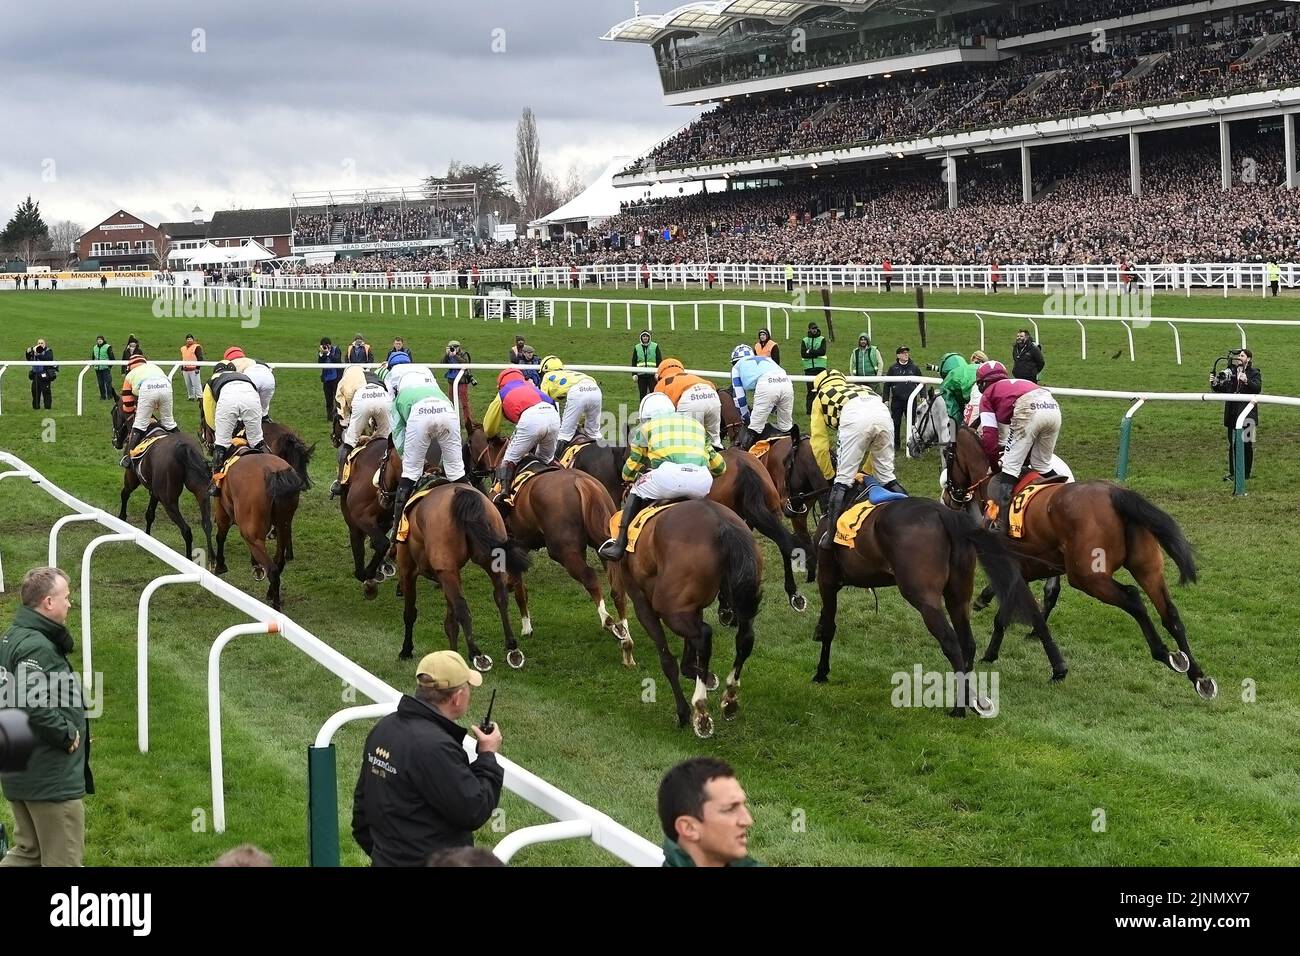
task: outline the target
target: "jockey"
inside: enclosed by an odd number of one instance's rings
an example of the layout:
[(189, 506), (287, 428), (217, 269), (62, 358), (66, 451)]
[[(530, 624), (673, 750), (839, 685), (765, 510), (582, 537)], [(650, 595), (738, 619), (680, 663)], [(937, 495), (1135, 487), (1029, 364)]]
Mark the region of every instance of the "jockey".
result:
[[(1055, 477), (1051, 462), (1061, 426), (1060, 406), (1049, 390), (1031, 381), (1008, 378), (1005, 366), (993, 360), (980, 366), (977, 375), (977, 383), (981, 391), (980, 421), (982, 442), (991, 466), (996, 472), (989, 484), (988, 495), (998, 508), (989, 530), (1000, 531), (1006, 527), (1005, 517), (1014, 487), (1026, 465), (1046, 477)], [(999, 424), (1009, 424), (1008, 447), (998, 471), (999, 447)]]
[(396, 395), (404, 380), (409, 376), (413, 382), (417, 382), (437, 384), (437, 378), (433, 371), (425, 365), (412, 363), (409, 355), (405, 352), (394, 352), (388, 359), (384, 380), (390, 400), (395, 400)]
[[(749, 345), (739, 345), (731, 352), (732, 374), (732, 388), (738, 410), (747, 424), (737, 439), (736, 446), (746, 451), (759, 438), (788, 434), (798, 438), (798, 431), (793, 419), (794, 400), (792, 383), (783, 369), (768, 357), (755, 355)], [(754, 400), (752, 412), (747, 408), (746, 393), (753, 393)], [(775, 414), (775, 423), (768, 422)]]
[(126, 452), (122, 460), (123, 468), (129, 464), (131, 449), (142, 440), (152, 417), (166, 432), (176, 432), (178, 427), (173, 417), (173, 395), (171, 383), (167, 375), (158, 365), (147, 360), (143, 354), (135, 354), (128, 362), (128, 373), (124, 379), (121, 391), (121, 408), (124, 416), (132, 409), (135, 414), (133, 425), (129, 437), (123, 446)]
[(663, 393), (653, 391), (642, 399), (639, 412), (640, 422), (629, 438), (630, 453), (621, 475), (625, 482), (635, 482), (627, 496), (617, 540), (609, 539), (597, 550), (601, 557), (611, 560), (621, 559), (626, 551), (628, 531), (633, 519), (645, 507), (654, 501), (708, 498), (714, 478), (725, 471), (726, 463), (719, 452), (709, 447), (704, 427), (694, 417), (675, 411), (671, 399)]
[(516, 367), (508, 367), (500, 373), (497, 380), (499, 393), (486, 411), (483, 424), (485, 436), (490, 439), (500, 433), (503, 418), (515, 424), (515, 429), (497, 470), (496, 477), (502, 491), (508, 491), (518, 464), (529, 453), (548, 464), (554, 458), (560, 425), (560, 418), (553, 400), (524, 377), (523, 371)]
[[(894, 435), (891, 414), (876, 391), (865, 385), (850, 384), (840, 372), (832, 369), (819, 374), (813, 382), (815, 395), (811, 421), (811, 439), (814, 455), (825, 477), (834, 481), (827, 507), (829, 518), (828, 528), (819, 545), (824, 551), (832, 548), (836, 522), (844, 510), (846, 498), (861, 466), (870, 462), (871, 474), (890, 491), (906, 494), (894, 474)], [(836, 431), (837, 445), (837, 462), (832, 465), (829, 433)]]
[[(389, 361), (388, 385), (392, 394), (392, 448), (402, 457), (401, 477), (394, 497), (393, 526), (390, 547), (395, 547), (397, 530), (403, 510), (418, 479), (423, 475), (425, 459), (431, 442), (437, 442), (440, 448), (443, 474), (451, 481), (462, 482), (466, 480), (459, 419), (450, 401), (439, 386), (436, 378), (428, 368), (411, 365), (406, 353), (395, 353)], [(394, 380), (391, 370), (404, 365), (411, 369)]]
[[(235, 370), (231, 363), (224, 362), (214, 367), (213, 374), (204, 388), (204, 419), (214, 433), (214, 453), (212, 467), (214, 474), (221, 468), (229, 454), (236, 426), (243, 423), (247, 444), (253, 451), (264, 452), (268, 450), (263, 438), (261, 408), (256, 387), (248, 376)], [(208, 490), (211, 497), (219, 492), (215, 480)]]
[(944, 378), (939, 390), (944, 400), (950, 421), (949, 443), (955, 442), (957, 432), (963, 423), (965, 406), (969, 402), (971, 389), (976, 379), (976, 366), (968, 362), (958, 353), (947, 353), (941, 359), (939, 365), (939, 374)]
[(230, 346), (223, 355), (223, 359), (233, 365), (235, 370), (247, 376), (258, 392), (263, 418), (269, 419), (270, 404), (276, 389), (276, 384), (273, 372), (265, 363), (248, 358), (239, 346)]
[(721, 406), (716, 386), (702, 377), (686, 373), (680, 359), (668, 358), (660, 363), (657, 370), (658, 381), (654, 391), (669, 396), (678, 412), (693, 417), (704, 426), (710, 444), (714, 449), (721, 450)]
[(562, 360), (553, 355), (548, 355), (541, 362), (541, 389), (545, 395), (557, 402), (563, 401), (563, 411), (558, 435), (557, 456), (562, 453), (574, 439), (581, 423), (581, 433), (592, 441), (601, 440), (600, 423), (603, 407), (603, 395), (600, 387), (594, 379), (583, 373), (566, 369)]
[(338, 456), (339, 473), (330, 490), (330, 497), (334, 498), (341, 494), (342, 471), (347, 458), (363, 434), (384, 438), (391, 434), (390, 399), (380, 376), (355, 363), (344, 370), (335, 392), (335, 416), (344, 429)]

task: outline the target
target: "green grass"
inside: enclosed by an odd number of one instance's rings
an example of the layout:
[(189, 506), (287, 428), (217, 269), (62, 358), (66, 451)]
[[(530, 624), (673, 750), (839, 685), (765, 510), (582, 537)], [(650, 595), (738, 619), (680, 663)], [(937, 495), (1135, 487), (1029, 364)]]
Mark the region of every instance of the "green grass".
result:
[[(658, 778), (676, 760), (707, 752), (734, 764), (755, 810), (754, 853), (775, 864), (1073, 864), (1234, 865), (1300, 863), (1300, 698), (1292, 598), (1300, 417), (1293, 409), (1263, 408), (1257, 471), (1245, 499), (1230, 497), (1220, 406), (1151, 403), (1136, 417), (1130, 485), (1176, 516), (1199, 551), (1201, 582), (1175, 591), (1196, 655), (1221, 686), (1218, 700), (1203, 703), (1184, 678), (1152, 663), (1136, 625), (1127, 616), (1066, 588), (1051, 623), (1072, 670), (1065, 684), (1051, 687), (1042, 651), (1013, 632), (998, 663), (1002, 713), (994, 720), (951, 720), (940, 711), (891, 707), (891, 674), (944, 663), (918, 615), (894, 592), (845, 594), (830, 684), (814, 687), (816, 592), (804, 616), (785, 608), (768, 546), (768, 580), (754, 656), (746, 667), (741, 715), (704, 742), (678, 727), (649, 639), (634, 622), (639, 668), (628, 673), (577, 585), (540, 553), (530, 579), (535, 627), (524, 671), (498, 667), (487, 676), (511, 758), (657, 842), (654, 802)], [(348, 703), (336, 679), (275, 637), (240, 639), (223, 660), (228, 830), (211, 833), (205, 692), (207, 651), (215, 635), (241, 617), (194, 588), (166, 588), (153, 602), (150, 754), (136, 751), (135, 612), (139, 590), (161, 567), (135, 550), (109, 544), (96, 556), (95, 661), (107, 690), (104, 716), (94, 724), (93, 760), (99, 792), (87, 802), (88, 862), (97, 865), (202, 865), (236, 843), (254, 841), (287, 865), (305, 863), (305, 747), (328, 715)], [(515, 329), (468, 319), (266, 309), (256, 330), (230, 320), (156, 319), (147, 300), (81, 292), (0, 296), (0, 356), (15, 358), (40, 334), (63, 360), (86, 355), (97, 333), (118, 346), (134, 331), (150, 355), (172, 359), (188, 330), (214, 355), (233, 342), (266, 359), (312, 361), (322, 333), (342, 342), (361, 328), (378, 348), (401, 333), (421, 360), (435, 360), (448, 338), (461, 339), (479, 361), (503, 361)], [(325, 493), (333, 468), (317, 374), (282, 372), (273, 413), (317, 443), (313, 490), (304, 496), (295, 527), (297, 559), (285, 574), (285, 613), (396, 688), (410, 687), (412, 666), (398, 661), (402, 613), (389, 584), (376, 602), (364, 603), (353, 579), (343, 520)], [(121, 478), (108, 437), (108, 412), (88, 374), (85, 418), (75, 417), (72, 369), (55, 383), (54, 432), (32, 411), (22, 369), (4, 375), (0, 444), (88, 503), (116, 511)], [(1138, 363), (1130, 364), (1122, 328), (1091, 325), (1088, 362), (1079, 361), (1077, 329), (1043, 325), (1048, 385), (1200, 391), (1214, 357), (1236, 342), (1236, 331), (1185, 326), (1181, 367), (1167, 325), (1135, 330)], [(873, 317), (876, 340), (886, 354), (905, 341), (919, 363), (979, 345), (974, 322), (935, 315), (941, 307), (1040, 311), (1042, 296), (929, 295), (929, 348), (921, 350), (914, 316)], [(0, 622), (13, 617), (16, 584), (25, 568), (45, 562), (48, 527), (61, 512), (47, 496), (13, 480), (0, 483), (0, 539), (9, 591), (0, 596)], [(1060, 450), (1080, 477), (1112, 477), (1123, 402), (1069, 398)], [(524, 329), (536, 349), (578, 362), (624, 364), (645, 316), (634, 311), (633, 328), (566, 329), (562, 306), (557, 325)], [(731, 347), (754, 336), (716, 332), (716, 307), (698, 331), (667, 332), (667, 305), (656, 307), (656, 339), (692, 367), (723, 367)], [(1157, 314), (1294, 318), (1290, 300), (1167, 296), (1156, 299)], [(1286, 392), (1296, 334), (1283, 328), (1249, 332), (1267, 391)], [(365, 862), (347, 832), (352, 786), (365, 728), (354, 724), (338, 735), (344, 862)], [(607, 863), (612, 859), (586, 842), (528, 849), (522, 864)], [(416, 651), (443, 648), (441, 595), (423, 583)], [(502, 656), (486, 581), (476, 572), (467, 577), (484, 651)], [(938, 465), (933, 451), (923, 462), (899, 460), (900, 477), (915, 493), (935, 494)], [(84, 523), (64, 530), (59, 556), (77, 581), (80, 554), (93, 532)], [(231, 535), (229, 581), (261, 598), (238, 537)], [(1006, 360), (1017, 321), (988, 320), (988, 351)], [(636, 398), (629, 376), (603, 375), (607, 410)], [(543, 821), (542, 815), (509, 796), (503, 802), (507, 830)], [(836, 304), (907, 307), (909, 296), (836, 295)], [(832, 359), (843, 366), (858, 331), (841, 318)], [(730, 662), (730, 630), (718, 627), (715, 660)], [(180, 535), (162, 515), (154, 532), (177, 548)], [(487, 374), (473, 398), (480, 415), (490, 395)], [(137, 492), (129, 518), (140, 525), (147, 498)], [(992, 621), (988, 610), (975, 619), (981, 647)], [(787, 368), (796, 366), (797, 343), (782, 342)], [(182, 397), (177, 406), (188, 426), (197, 413)], [(1255, 682), (1257, 700), (1242, 701), (1246, 680)], [(701, 294), (653, 292), (665, 302)], [(1105, 811), (1105, 832), (1092, 829), (1097, 809)], [(716, 297), (764, 297), (729, 289)], [(658, 701), (642, 702), (647, 679)]]

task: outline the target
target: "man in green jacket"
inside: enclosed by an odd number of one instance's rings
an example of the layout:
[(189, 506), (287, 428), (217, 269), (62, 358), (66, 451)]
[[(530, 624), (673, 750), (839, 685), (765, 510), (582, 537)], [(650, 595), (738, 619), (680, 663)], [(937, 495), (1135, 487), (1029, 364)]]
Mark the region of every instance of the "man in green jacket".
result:
[(110, 363), (114, 360), (113, 347), (106, 342), (105, 336), (100, 335), (94, 344), (91, 358), (103, 364), (96, 364), (94, 367), (101, 400), (111, 400), (115, 395), (112, 383)]
[(709, 757), (696, 757), (677, 764), (665, 776), (658, 791), (658, 811), (665, 838), (663, 846), (666, 867), (689, 867), (762, 866), (748, 854), (748, 831), (754, 822), (746, 804), (747, 798), (726, 761)]
[[(883, 361), (878, 349), (872, 344), (869, 336), (864, 332), (859, 336), (857, 345), (851, 355), (849, 376), (871, 377), (884, 375), (884, 368)], [(869, 387), (883, 397), (883, 383), (871, 383)]]
[(0, 709), (17, 709), (25, 712), (37, 742), (24, 770), (0, 773), (0, 786), (15, 815), (15, 845), (0, 862), (0, 866), (81, 866), (84, 852), (84, 795), (94, 791), (88, 761), (88, 732), (80, 682), (68, 659), (74, 641), (64, 625), (71, 606), (68, 577), (61, 569), (35, 568), (24, 577), (20, 591), (22, 603), (10, 628), (0, 636)]
[[(809, 322), (807, 335), (801, 340), (801, 356), (804, 375), (814, 377), (827, 369), (827, 344), (816, 322)], [(815, 392), (811, 378), (806, 383), (806, 414), (811, 415)]]
[(664, 360), (659, 344), (652, 339), (651, 333), (647, 330), (642, 330), (632, 351), (632, 365), (644, 370), (634, 374), (638, 388), (638, 401), (654, 390), (656, 383), (658, 365)]

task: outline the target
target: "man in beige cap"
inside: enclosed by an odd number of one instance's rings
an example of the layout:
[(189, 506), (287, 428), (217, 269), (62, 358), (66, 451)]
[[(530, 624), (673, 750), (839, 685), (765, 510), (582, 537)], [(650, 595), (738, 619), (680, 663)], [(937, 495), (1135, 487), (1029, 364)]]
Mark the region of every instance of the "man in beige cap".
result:
[(375, 866), (424, 866), (431, 853), (440, 849), (473, 845), (473, 832), (489, 820), (500, 799), (504, 772), (495, 759), (502, 740), (499, 724), (488, 733), (473, 724), (469, 729), (477, 741), (477, 759), (471, 763), (462, 745), (467, 731), (455, 722), (468, 712), (472, 688), (480, 686), (483, 678), (456, 652), (448, 650), (428, 654), (418, 663), (416, 695), (403, 695), (395, 712), (381, 719), (369, 734), (355, 791), (352, 826), (353, 836)]

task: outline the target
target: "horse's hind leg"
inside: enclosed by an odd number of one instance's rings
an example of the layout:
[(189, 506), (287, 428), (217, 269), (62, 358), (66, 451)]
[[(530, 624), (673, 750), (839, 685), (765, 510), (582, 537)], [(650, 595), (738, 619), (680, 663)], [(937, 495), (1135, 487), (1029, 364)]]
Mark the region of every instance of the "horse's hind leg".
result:
[(193, 553), (193, 537), (191, 528), (184, 518), (180, 510), (178, 501), (163, 502), (163, 506), (166, 513), (180, 531), (184, 542), (185, 553), (189, 558)]
[(605, 562), (605, 568), (613, 601), (618, 615), (618, 620), (611, 630), (620, 643), (623, 667), (634, 668), (636, 664), (633, 654), (634, 644), (628, 624), (627, 609), (627, 593), (622, 570), (619, 562)]
[(740, 677), (743, 665), (752, 652), (754, 641), (753, 618), (745, 618), (740, 621), (736, 634), (736, 654), (731, 672), (728, 676), (721, 704), (724, 719), (731, 720), (737, 716), (739, 705)]
[(814, 640), (818, 640), (822, 644), (818, 665), (812, 681), (823, 684), (828, 680), (830, 668), (831, 647), (836, 631), (836, 618), (840, 583), (838, 579), (838, 571), (833, 565), (834, 557), (827, 557), (827, 567), (820, 568), (819, 590), (822, 608), (814, 633)]
[(680, 685), (678, 664), (669, 649), (661, 621), (639, 589), (632, 588), (630, 594), (638, 619), (655, 644), (659, 654), (662, 670), (669, 683), (675, 702), (679, 726), (686, 726), (689, 719), (690, 711)]
[[(418, 613), (416, 601), (416, 571), (407, 544), (398, 547), (398, 575), (404, 601), (403, 621), (404, 625), (404, 640), (398, 659), (409, 660), (413, 655), (413, 635)], [(453, 639), (451, 647), (455, 648), (456, 644)]]
[(1217, 696), (1217, 682), (1211, 677), (1206, 676), (1190, 650), (1185, 626), (1169, 591), (1163, 572), (1163, 560), (1155, 543), (1151, 542), (1151, 550), (1154, 554), (1143, 553), (1138, 561), (1132, 559), (1126, 564), (1141, 588), (1151, 600), (1166, 631), (1174, 638), (1187, 665), (1187, 675), (1203, 699), (1210, 700)]
[[(929, 631), (937, 640), (955, 675), (955, 689), (957, 693), (950, 716), (963, 717), (967, 703), (982, 714), (995, 709), (992, 704), (978, 696), (971, 673), (973, 661), (968, 666), (962, 640), (946, 617), (940, 605), (940, 595), (932, 592), (901, 577), (898, 582), (899, 592), (921, 615)], [(971, 656), (973, 659), (973, 637), (971, 643)]]
[(367, 581), (372, 575), (367, 574), (364, 564), (364, 553), (365, 535), (357, 528), (349, 524), (348, 531), (350, 548), (354, 564), (354, 579), (361, 582)]
[[(477, 670), (486, 672), (491, 669), (493, 663), (491, 658), (480, 651), (473, 637), (472, 621), (468, 605), (463, 592), (459, 569), (436, 571), (435, 576), (443, 590), (445, 599), (453, 613), (455, 623), (465, 636), (470, 662)], [(452, 642), (452, 650), (457, 649), (454, 636)]]
[(241, 533), (249, 547), (255, 580), (261, 580), (265, 578), (268, 582), (267, 602), (275, 610), (281, 610), (281, 597), (280, 588), (281, 568), (278, 562), (272, 561), (265, 547), (265, 529), (259, 529), (262, 534), (255, 534), (241, 529)]
[(713, 733), (713, 721), (709, 711), (707, 694), (709, 689), (716, 689), (719, 679), (708, 670), (711, 656), (712, 628), (704, 621), (700, 611), (684, 612), (664, 615), (664, 622), (670, 629), (682, 637), (685, 643), (682, 658), (681, 674), (688, 677), (694, 676), (695, 684), (691, 702), (693, 729), (699, 738), (710, 738)]
[(528, 638), (533, 634), (533, 630), (528, 603), (528, 591), (522, 574), (516, 576), (509, 582), (509, 586), (514, 596), (517, 607), (521, 616), (521, 638)]
[(509, 613), (509, 604), (510, 588), (507, 575), (503, 572), (492, 572), (489, 565), (485, 570), (492, 580), (494, 600), (499, 612), (507, 649), (506, 659), (509, 666), (515, 669), (522, 668), (525, 658), (513, 631)]
[(156, 514), (159, 502), (158, 497), (151, 492), (145, 515), (145, 528), (146, 534), (152, 536), (152, 527), (156, 519)]
[(972, 612), (977, 612), (981, 611), (990, 605), (993, 601), (996, 595), (994, 587), (989, 583), (980, 593), (971, 606)]
[(125, 521), (127, 516), (127, 507), (128, 501), (134, 490), (139, 486), (140, 482), (133, 469), (129, 468), (124, 470), (123, 484), (120, 497), (120, 509), (118, 515), (119, 520)]
[(208, 556), (212, 553), (213, 547), (212, 530), (213, 524), (212, 519), (211, 502), (204, 489), (204, 493), (195, 495), (199, 505), (200, 519), (205, 536), (205, 540)]
[(213, 564), (213, 572), (218, 575), (226, 573), (227, 569), (224, 556), (225, 543), (231, 524), (231, 519), (225, 508), (219, 506), (216, 518), (217, 532), (215, 558)]
[(1069, 580), (1072, 586), (1103, 602), (1124, 610), (1137, 622), (1148, 644), (1152, 658), (1178, 672), (1185, 672), (1190, 662), (1170, 653), (1159, 637), (1143, 603), (1141, 591), (1137, 587), (1120, 584), (1107, 574), (1078, 570), (1072, 567), (1069, 571)]
[(956, 582), (950, 577), (944, 591), (944, 602), (953, 629), (959, 640), (963, 659), (963, 670), (968, 672), (974, 670), (976, 646), (971, 624), (969, 607), (974, 583), (973, 566), (966, 580)]

